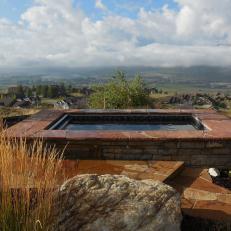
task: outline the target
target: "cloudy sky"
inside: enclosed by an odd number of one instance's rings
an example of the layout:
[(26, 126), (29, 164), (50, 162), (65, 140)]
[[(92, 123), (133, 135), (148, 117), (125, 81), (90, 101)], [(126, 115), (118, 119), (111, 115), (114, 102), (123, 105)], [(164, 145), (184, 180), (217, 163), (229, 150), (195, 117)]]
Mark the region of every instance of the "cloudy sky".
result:
[(124, 66), (128, 65), (163, 66), (219, 65), (226, 66), (231, 65), (231, 0), (101, 0), (0, 0), (0, 67), (32, 67), (61, 66), (68, 67), (91, 66)]

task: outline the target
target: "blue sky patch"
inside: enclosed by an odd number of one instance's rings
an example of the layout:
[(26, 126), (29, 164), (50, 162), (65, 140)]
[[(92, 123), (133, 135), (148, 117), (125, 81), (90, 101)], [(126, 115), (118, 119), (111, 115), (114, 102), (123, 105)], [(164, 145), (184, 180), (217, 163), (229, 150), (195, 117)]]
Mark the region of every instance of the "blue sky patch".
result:
[[(160, 9), (163, 5), (168, 4), (169, 7), (173, 9), (177, 9), (177, 4), (172, 0), (145, 0), (141, 1), (133, 0), (102, 0), (102, 2), (108, 10), (108, 12), (118, 15), (131, 18), (136, 18), (139, 11), (142, 7), (146, 10), (153, 10)], [(33, 0), (0, 0), (0, 18), (6, 18), (10, 20), (15, 22), (19, 20), (21, 14), (26, 11), (29, 7), (33, 6), (34, 2)], [(72, 0), (73, 6), (81, 8), (85, 12), (87, 16), (95, 20), (101, 19), (107, 13), (95, 7), (95, 0)]]

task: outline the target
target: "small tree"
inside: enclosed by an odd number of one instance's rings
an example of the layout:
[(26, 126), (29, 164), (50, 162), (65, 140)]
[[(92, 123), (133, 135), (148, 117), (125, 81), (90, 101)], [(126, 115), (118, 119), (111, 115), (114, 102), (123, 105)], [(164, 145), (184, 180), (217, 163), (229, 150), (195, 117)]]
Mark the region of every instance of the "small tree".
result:
[(69, 93), (72, 93), (73, 92), (73, 88), (71, 84), (70, 84), (66, 87), (66, 91)]
[(48, 86), (47, 95), (47, 97), (51, 98), (55, 97), (55, 94), (53, 86)]
[(17, 86), (17, 87), (15, 91), (15, 95), (16, 93), (17, 97), (25, 97), (24, 90), (22, 85), (21, 85)]
[(29, 87), (26, 91), (26, 95), (27, 97), (31, 97), (32, 95), (32, 89), (30, 88)]
[(41, 95), (42, 91), (42, 85), (37, 85), (36, 88), (36, 93), (37, 95)]
[(148, 99), (148, 94), (145, 89), (145, 84), (140, 76), (136, 76), (132, 81), (128, 81), (124, 73), (119, 70), (108, 83), (104, 84), (97, 85), (93, 87), (94, 93), (90, 96), (89, 101), (89, 106), (92, 108), (116, 109), (122, 109), (134, 107), (139, 107), (147, 105)]
[(47, 85), (43, 85), (41, 89), (41, 93), (43, 96), (44, 97), (48, 97), (48, 86)]

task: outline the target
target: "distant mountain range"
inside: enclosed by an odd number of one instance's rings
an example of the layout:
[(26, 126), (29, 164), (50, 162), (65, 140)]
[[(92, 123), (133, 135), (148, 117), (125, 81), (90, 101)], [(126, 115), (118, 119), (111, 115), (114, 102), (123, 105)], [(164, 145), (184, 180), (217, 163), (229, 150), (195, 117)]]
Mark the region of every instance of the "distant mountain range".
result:
[(144, 66), (136, 67), (99, 67), (77, 68), (56, 68), (32, 69), (28, 68), (14, 69), (0, 69), (0, 83), (5, 85), (12, 84), (27, 82), (29, 76), (30, 82), (49, 81), (59, 81), (75, 80), (79, 79), (83, 82), (86, 78), (88, 82), (97, 82), (99, 79), (104, 81), (111, 77), (117, 70), (121, 70), (127, 73), (129, 77), (133, 76), (136, 74), (141, 74), (146, 80), (146, 78), (159, 81), (159, 80), (164, 81), (200, 83), (223, 82), (231, 83), (231, 67), (214, 67), (204, 66), (182, 67), (142, 67)]

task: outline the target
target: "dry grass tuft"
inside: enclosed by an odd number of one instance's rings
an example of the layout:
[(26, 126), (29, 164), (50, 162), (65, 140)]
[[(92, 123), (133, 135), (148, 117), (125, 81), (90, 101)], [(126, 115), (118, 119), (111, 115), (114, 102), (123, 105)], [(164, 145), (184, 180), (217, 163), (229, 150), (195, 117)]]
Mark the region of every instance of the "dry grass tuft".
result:
[(14, 140), (6, 138), (5, 133), (1, 131), (0, 136), (0, 230), (7, 231), (23, 231), (44, 230), (48, 230), (47, 226), (55, 189), (58, 184), (58, 174), (61, 169), (61, 165), (60, 154), (53, 148), (46, 147), (41, 140), (34, 141), (29, 145), (27, 145), (25, 140)]

